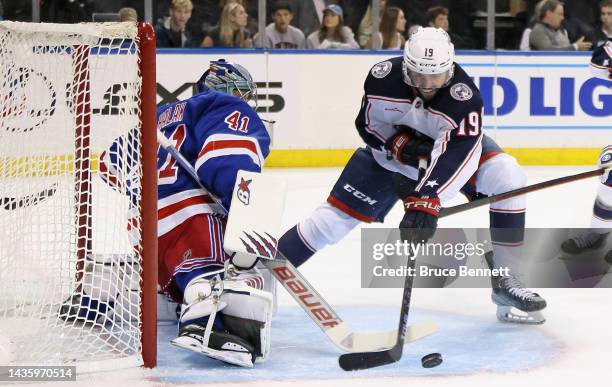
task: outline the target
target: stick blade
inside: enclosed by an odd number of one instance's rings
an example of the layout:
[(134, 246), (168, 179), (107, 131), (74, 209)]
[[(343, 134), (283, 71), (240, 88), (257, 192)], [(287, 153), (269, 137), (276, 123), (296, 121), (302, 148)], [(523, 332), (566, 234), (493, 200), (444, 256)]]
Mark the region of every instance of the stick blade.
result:
[(402, 355), (403, 342), (399, 345), (397, 345), (392, 348), (387, 350), (368, 352), (360, 352), (343, 354), (339, 358), (339, 364), (342, 369), (346, 371), (351, 371), (369, 369), (393, 363), (399, 361)]

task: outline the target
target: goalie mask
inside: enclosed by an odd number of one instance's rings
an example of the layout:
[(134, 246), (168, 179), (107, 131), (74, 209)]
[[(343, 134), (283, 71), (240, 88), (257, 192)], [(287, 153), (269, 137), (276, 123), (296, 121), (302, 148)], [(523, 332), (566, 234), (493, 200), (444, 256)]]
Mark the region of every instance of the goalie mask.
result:
[(211, 61), (209, 68), (196, 83), (197, 90), (200, 92), (210, 89), (226, 94), (233, 95), (240, 98), (246, 102), (253, 100), (256, 107), (257, 105), (257, 87), (251, 75), (246, 68), (238, 64), (227, 62), (223, 58), (215, 61)]
[(452, 79), (454, 72), (454, 45), (451, 43), (449, 35), (443, 30), (439, 28), (427, 27), (425, 28), (419, 27), (415, 32), (411, 34), (408, 41), (405, 46), (403, 58), (403, 69), (404, 81), (409, 85), (417, 88), (423, 93), (432, 95), (439, 89), (447, 86)]

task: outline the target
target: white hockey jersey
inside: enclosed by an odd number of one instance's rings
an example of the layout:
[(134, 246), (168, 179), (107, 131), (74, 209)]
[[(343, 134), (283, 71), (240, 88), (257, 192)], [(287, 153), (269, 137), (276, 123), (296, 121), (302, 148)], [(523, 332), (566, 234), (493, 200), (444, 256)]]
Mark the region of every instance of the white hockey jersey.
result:
[(612, 37), (606, 43), (594, 49), (590, 63), (590, 68), (591, 72), (594, 76), (599, 78), (604, 79), (612, 80)]
[(429, 168), (416, 190), (425, 195), (436, 194), (443, 201), (456, 195), (478, 168), (482, 147), (482, 116), (483, 104), (479, 90), (461, 67), (455, 63), (455, 72), (452, 81), (438, 92), (430, 101), (423, 100), (415, 89), (404, 82), (402, 67), (402, 57), (396, 57), (377, 64), (371, 69), (364, 86), (365, 91), (360, 111), (355, 122), (358, 131), (363, 140), (371, 147), (376, 161), (384, 168), (401, 173), (413, 179), (417, 177), (416, 166), (407, 166), (387, 157), (384, 145), (387, 140), (399, 131), (409, 128), (429, 137), (435, 141)]

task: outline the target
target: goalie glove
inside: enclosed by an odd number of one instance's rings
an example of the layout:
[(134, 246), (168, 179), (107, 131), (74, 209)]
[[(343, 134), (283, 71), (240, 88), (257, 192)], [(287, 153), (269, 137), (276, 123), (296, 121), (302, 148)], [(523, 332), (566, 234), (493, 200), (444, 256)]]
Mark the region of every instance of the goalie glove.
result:
[(610, 173), (610, 168), (612, 168), (612, 145), (607, 145), (602, 151), (599, 157), (598, 162), (598, 168), (609, 168), (603, 174), (601, 178), (601, 183), (608, 185), (612, 185), (612, 176)]

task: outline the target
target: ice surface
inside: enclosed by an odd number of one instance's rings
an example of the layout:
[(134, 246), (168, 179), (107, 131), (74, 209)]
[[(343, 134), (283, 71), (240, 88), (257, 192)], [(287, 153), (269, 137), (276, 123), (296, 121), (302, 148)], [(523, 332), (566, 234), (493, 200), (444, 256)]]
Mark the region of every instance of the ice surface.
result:
[[(399, 363), (367, 371), (342, 372), (337, 365), (337, 357), (340, 353), (281, 288), (279, 296), (280, 310), (273, 324), (272, 350), (268, 361), (251, 370), (228, 366), (173, 347), (167, 342), (175, 333), (175, 326), (167, 323), (159, 325), (159, 367), (154, 370), (137, 369), (79, 377), (81, 383), (91, 385), (199, 385), (204, 384), (230, 386), (390, 386), (473, 386), (590, 385), (609, 378), (609, 364), (612, 351), (612, 289), (540, 289), (550, 306), (544, 311), (548, 322), (541, 326), (520, 326), (498, 323), (488, 289), (417, 289), (413, 292), (411, 321), (434, 319), (440, 324), (440, 330), (435, 334), (405, 347), (405, 355)], [(401, 289), (360, 289), (359, 230), (354, 230), (341, 242), (320, 252), (301, 269), (303, 273), (354, 329), (385, 330), (396, 328), (401, 294)], [(527, 227), (588, 227), (597, 187), (597, 178), (587, 180), (528, 194)], [(307, 215), (327, 196), (341, 169), (273, 169), (268, 172), (288, 179), (289, 188), (283, 224), (288, 228)], [(488, 227), (487, 207), (441, 219), (439, 227)], [(526, 167), (530, 184), (592, 169), (588, 167)], [(441, 352), (445, 362), (437, 368), (425, 369), (420, 366), (420, 357), (431, 352)], [(397, 206), (387, 218), (385, 226), (394, 227), (401, 218), (401, 207)]]

